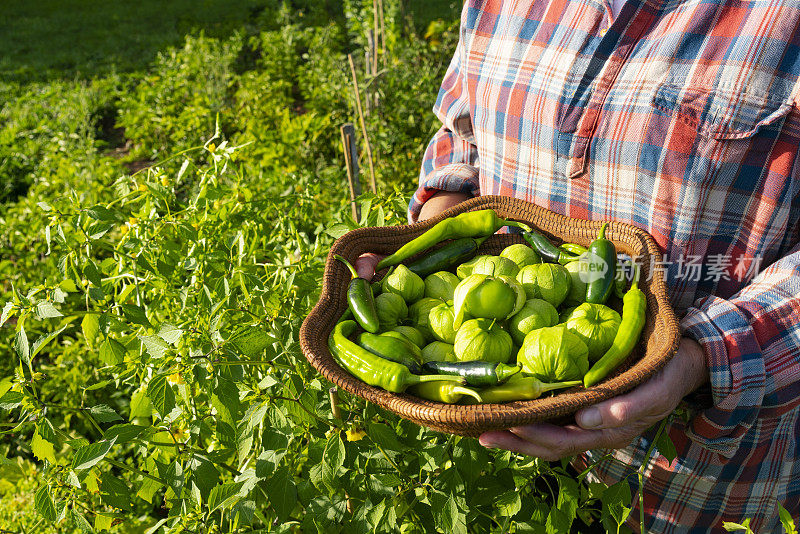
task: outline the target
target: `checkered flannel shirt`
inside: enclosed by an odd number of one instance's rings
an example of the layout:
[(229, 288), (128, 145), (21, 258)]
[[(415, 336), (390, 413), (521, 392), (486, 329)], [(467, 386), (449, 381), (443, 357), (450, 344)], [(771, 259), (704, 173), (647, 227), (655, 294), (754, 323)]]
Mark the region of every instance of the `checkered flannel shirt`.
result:
[[(462, 14), (459, 43), (433, 109), (443, 124), (425, 152), (419, 186), (409, 206), (409, 220), (415, 221), (423, 204), (437, 191), (513, 196), (578, 219), (625, 221), (649, 232), (661, 247), (666, 261), (653, 267), (663, 269), (684, 333), (703, 345), (710, 374), (710, 399), (687, 424), (677, 421), (667, 428), (679, 454), (671, 464), (660, 454), (647, 467), (644, 506), (650, 532), (723, 532), (722, 522), (751, 518), (754, 532), (779, 531), (777, 504), (800, 517), (800, 234), (798, 189), (800, 185), (800, 1), (788, 0), (629, 0), (614, 21), (607, 0), (466, 1)], [(631, 473), (641, 463), (652, 436), (646, 434), (598, 464), (593, 473), (608, 484), (627, 477), (635, 494), (637, 481)], [(586, 466), (611, 451), (600, 450), (581, 455), (576, 462)]]

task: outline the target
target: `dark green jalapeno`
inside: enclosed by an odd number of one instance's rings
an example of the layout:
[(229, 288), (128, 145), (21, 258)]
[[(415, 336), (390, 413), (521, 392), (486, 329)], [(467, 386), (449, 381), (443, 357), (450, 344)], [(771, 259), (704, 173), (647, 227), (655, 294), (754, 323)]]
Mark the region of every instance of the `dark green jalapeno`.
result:
[(409, 270), (423, 278), (436, 272), (449, 270), (454, 267), (461, 264), (475, 256), (479, 247), (489, 236), (482, 238), (465, 238), (457, 239), (446, 244), (440, 248), (420, 258), (408, 265)]
[(504, 226), (514, 226), (527, 230), (531, 229), (525, 224), (517, 221), (513, 221), (500, 218), (493, 209), (480, 210), (462, 213), (456, 216), (442, 220), (416, 238), (404, 245), (394, 253), (382, 259), (377, 265), (376, 270), (400, 263), (406, 259), (443, 241), (468, 237), (485, 237), (491, 235)]
[(426, 382), (410, 387), (409, 392), (418, 397), (433, 401), (451, 404), (459, 401), (466, 395), (479, 402), (483, 401), (481, 397), (476, 391), (453, 383), (448, 381), (435, 381), (431, 382)]
[(532, 229), (522, 232), (522, 236), (540, 256), (544, 262), (553, 263), (558, 263), (564, 265), (579, 258), (581, 256), (555, 246), (546, 236)]
[(395, 337), (374, 334), (367, 332), (363, 332), (358, 337), (358, 345), (379, 356), (392, 361), (405, 365), (413, 374), (420, 374), (421, 349), (408, 340), (402, 339)]
[(608, 223), (604, 223), (601, 228), (596, 239), (590, 243), (587, 254), (589, 275), (594, 276), (587, 284), (586, 302), (596, 304), (604, 304), (608, 299), (613, 291), (616, 274), (616, 250), (613, 242), (605, 238), (605, 233)]
[(338, 322), (328, 339), (328, 346), (335, 359), (350, 373), (369, 385), (382, 388), (390, 392), (397, 393), (403, 392), (410, 386), (425, 382), (446, 380), (461, 383), (465, 382), (460, 377), (433, 375), (414, 375), (406, 366), (380, 357), (359, 346), (347, 338), (354, 333), (358, 326), (356, 322), (351, 320)]
[[(479, 391), (483, 403), (498, 403), (525, 400), (533, 400), (539, 398), (543, 393), (554, 390), (577, 386), (582, 383), (579, 381), (572, 381), (552, 383), (545, 383), (532, 376), (523, 376), (518, 374), (510, 378), (506, 383), (492, 387), (484, 388)], [(471, 399), (465, 399), (467, 403), (472, 404), (476, 403)]]
[(646, 321), (646, 311), (647, 307), (646, 296), (638, 287), (639, 272), (638, 267), (630, 289), (624, 294), (623, 301), (622, 319), (611, 346), (606, 352), (589, 370), (584, 377), (583, 382), (585, 387), (593, 386), (602, 380), (630, 355), (638, 341)]
[(423, 364), (422, 368), (424, 372), (463, 377), (468, 385), (477, 386), (490, 386), (499, 384), (521, 371), (521, 365), (509, 365), (495, 362), (475, 361), (446, 362), (444, 361), (431, 361)]
[(372, 290), (369, 281), (363, 278), (359, 277), (354, 267), (344, 258), (338, 254), (333, 256), (345, 264), (350, 271), (352, 276), (347, 293), (348, 306), (354, 317), (360, 326), (365, 330), (372, 333), (377, 333), (380, 326)]

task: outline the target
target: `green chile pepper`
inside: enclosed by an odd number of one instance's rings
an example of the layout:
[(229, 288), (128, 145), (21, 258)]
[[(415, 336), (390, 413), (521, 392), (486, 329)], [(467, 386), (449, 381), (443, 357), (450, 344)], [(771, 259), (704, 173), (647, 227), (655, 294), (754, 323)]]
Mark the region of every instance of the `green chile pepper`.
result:
[(348, 287), (347, 296), (348, 304), (349, 308), (359, 325), (367, 331), (373, 333), (377, 333), (380, 326), (372, 289), (369, 283), (366, 279), (359, 277), (354, 267), (344, 258), (338, 254), (333, 256), (344, 263), (351, 272), (352, 278)]
[(391, 336), (379, 335), (367, 332), (363, 332), (358, 337), (358, 345), (377, 355), (386, 359), (392, 361), (405, 365), (413, 374), (421, 374), (420, 369), (419, 361), (421, 361), (421, 350), (409, 341)]
[(524, 223), (502, 219), (491, 209), (480, 210), (462, 213), (456, 216), (441, 221), (416, 238), (404, 245), (393, 254), (382, 259), (376, 266), (376, 270), (400, 263), (406, 259), (440, 242), (451, 239), (456, 239), (468, 237), (485, 237), (491, 235), (504, 226), (515, 226), (526, 230), (530, 228)]
[(422, 367), (423, 371), (428, 373), (463, 377), (468, 385), (477, 386), (493, 386), (501, 383), (520, 372), (522, 366), (518, 365), (509, 365), (496, 362), (476, 361), (461, 361), (457, 362), (435, 361), (431, 361), (424, 363)]
[(409, 270), (424, 278), (431, 274), (440, 271), (446, 271), (474, 257), (477, 252), (478, 248), (489, 236), (482, 238), (463, 238), (455, 240), (430, 253), (408, 265)]
[(448, 381), (434, 381), (419, 384), (411, 387), (408, 391), (416, 396), (433, 401), (451, 404), (455, 403), (462, 399), (465, 395), (473, 398), (478, 402), (482, 402), (482, 398), (477, 391), (463, 387)]
[(356, 322), (351, 320), (338, 322), (328, 339), (328, 345), (332, 354), (341, 365), (354, 376), (371, 386), (380, 387), (390, 392), (397, 393), (403, 392), (410, 386), (425, 382), (446, 380), (463, 383), (463, 379), (456, 377), (433, 375), (415, 375), (404, 365), (384, 359), (359, 346), (347, 338), (355, 332), (358, 326)]
[(580, 255), (572, 253), (555, 246), (549, 239), (542, 234), (536, 231), (531, 229), (522, 232), (522, 236), (540, 256), (543, 261), (549, 263), (558, 263), (562, 265), (579, 259)]
[[(509, 379), (505, 384), (482, 389), (478, 392), (485, 403), (498, 403), (523, 400), (533, 400), (539, 398), (544, 392), (581, 385), (581, 381), (571, 381), (552, 383), (545, 383), (532, 376), (527, 376), (517, 375)], [(475, 403), (470, 399), (466, 399), (467, 403), (471, 404)]]
[(583, 382), (587, 388), (596, 384), (602, 380), (629, 356), (638, 341), (646, 320), (646, 295), (638, 288), (639, 270), (637, 269), (636, 275), (631, 287), (624, 295), (623, 300), (622, 320), (618, 329), (611, 347), (589, 370), (584, 377)]
[(599, 273), (602, 272), (602, 276), (588, 282), (587, 285), (586, 302), (597, 304), (604, 304), (610, 296), (614, 288), (616, 275), (616, 250), (613, 242), (605, 238), (605, 233), (608, 223), (602, 224), (602, 226), (596, 239), (592, 242), (588, 248), (590, 274), (592, 270)]

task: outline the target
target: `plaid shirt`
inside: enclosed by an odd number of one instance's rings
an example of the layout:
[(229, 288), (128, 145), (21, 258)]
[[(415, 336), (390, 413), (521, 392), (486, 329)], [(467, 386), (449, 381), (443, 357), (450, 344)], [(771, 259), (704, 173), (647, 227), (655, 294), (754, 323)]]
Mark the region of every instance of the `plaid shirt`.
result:
[[(687, 425), (679, 421), (667, 428), (679, 455), (670, 465), (661, 455), (646, 469), (645, 512), (651, 532), (722, 532), (722, 522), (751, 518), (756, 533), (779, 530), (777, 503), (800, 517), (800, 226), (800, 156), (800, 3), (796, 0), (629, 0), (612, 24), (609, 4), (601, 0), (467, 0), (462, 15), (460, 41), (433, 109), (443, 124), (426, 150), (418, 189), (409, 207), (409, 220), (415, 220), (423, 203), (439, 190), (518, 197), (574, 218), (628, 222), (653, 234), (665, 255), (664, 269), (672, 300), (685, 332), (703, 345), (711, 378), (709, 400)], [(594, 473), (609, 484), (626, 477), (640, 464), (650, 441), (646, 434), (598, 465)], [(576, 460), (585, 466), (609, 451), (591, 451)], [(633, 492), (637, 491), (635, 477), (629, 477)]]

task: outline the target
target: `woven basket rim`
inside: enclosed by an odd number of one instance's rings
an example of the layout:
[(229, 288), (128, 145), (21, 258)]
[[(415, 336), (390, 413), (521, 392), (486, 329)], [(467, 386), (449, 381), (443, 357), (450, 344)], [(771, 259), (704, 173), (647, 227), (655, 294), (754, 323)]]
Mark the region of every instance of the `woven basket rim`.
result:
[[(327, 379), (343, 389), (378, 405), (404, 418), (440, 431), (473, 436), (487, 430), (505, 429), (524, 424), (567, 417), (582, 408), (628, 391), (654, 374), (673, 356), (680, 339), (679, 323), (670, 304), (662, 272), (656, 269), (640, 287), (648, 298), (648, 320), (654, 329), (658, 329), (658, 355), (643, 351), (642, 357), (617, 374), (588, 389), (574, 388), (540, 399), (499, 404), (451, 405), (429, 401), (406, 394), (395, 394), (365, 384), (338, 365), (327, 348), (327, 336), (346, 307), (345, 298), (335, 299), (350, 278), (341, 263), (333, 260), (333, 254), (340, 254), (352, 261), (361, 253), (369, 251), (384, 253), (395, 250), (400, 244), (420, 234), (441, 220), (468, 211), (493, 208), (503, 217), (523, 221), (551, 237), (570, 232), (571, 240), (585, 245), (596, 235), (603, 222), (609, 222), (605, 235), (619, 248), (640, 247), (646, 256), (661, 258), (661, 253), (654, 239), (645, 231), (628, 223), (616, 221), (591, 221), (569, 218), (523, 200), (500, 196), (480, 196), (459, 204), (426, 221), (407, 225), (358, 228), (335, 240), (327, 258), (319, 300), (303, 322), (300, 332), (301, 347), (309, 362)], [(649, 272), (649, 265), (643, 264), (642, 280)], [(525, 218), (509, 216), (507, 212), (524, 214)], [(500, 239), (515, 239), (511, 236)]]

